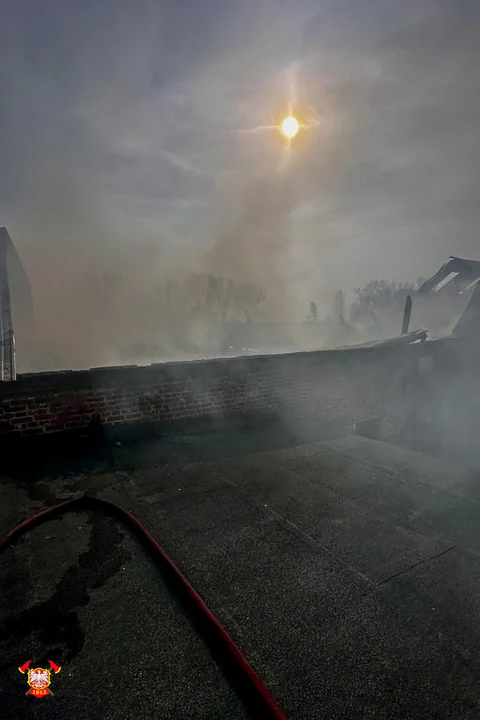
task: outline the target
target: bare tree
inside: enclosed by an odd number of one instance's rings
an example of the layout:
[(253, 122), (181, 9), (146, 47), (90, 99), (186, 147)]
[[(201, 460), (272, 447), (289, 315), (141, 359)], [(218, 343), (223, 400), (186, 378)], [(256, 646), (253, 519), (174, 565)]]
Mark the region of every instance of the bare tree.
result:
[(161, 302), (164, 308), (164, 314), (171, 320), (175, 322), (181, 319), (186, 323), (186, 316), (201, 316), (206, 320), (224, 324), (230, 315), (234, 315), (235, 311), (243, 316), (247, 322), (251, 322), (254, 314), (265, 297), (264, 290), (253, 283), (246, 282), (239, 284), (234, 283), (232, 279), (210, 274), (189, 274), (182, 283), (168, 279), (165, 286), (158, 289), (156, 294), (157, 302)]
[(188, 276), (185, 282), (185, 293), (189, 307), (195, 313), (199, 313), (205, 316), (215, 317), (223, 323), (226, 319), (234, 298), (234, 285), (232, 280), (209, 274), (193, 274)]
[(372, 280), (363, 288), (356, 287), (354, 291), (356, 297), (350, 309), (350, 319), (356, 321), (367, 315), (375, 319), (375, 312), (381, 310), (403, 310), (407, 295), (415, 291), (419, 286), (422, 280), (420, 279), (415, 283), (401, 283), (394, 281), (383, 280)]
[(191, 274), (186, 279), (184, 283), (184, 294), (186, 303), (189, 309), (195, 313), (205, 312), (205, 309), (208, 302), (208, 288), (207, 275)]
[(335, 292), (334, 298), (334, 305), (333, 310), (335, 319), (340, 323), (345, 323), (345, 293), (340, 289)]
[(309, 311), (307, 317), (308, 320), (312, 321), (316, 321), (318, 317), (318, 308), (317, 303), (313, 302), (309, 302)]
[(226, 280), (222, 277), (211, 277), (210, 284), (210, 295), (212, 306), (222, 323), (226, 322), (229, 310), (233, 302), (235, 295), (235, 289), (233, 281), (230, 278)]
[(234, 298), (236, 307), (239, 312), (244, 315), (246, 323), (250, 323), (252, 321), (252, 317), (257, 310), (259, 305), (265, 300), (266, 296), (263, 289), (253, 283), (242, 283), (235, 288), (234, 289)]

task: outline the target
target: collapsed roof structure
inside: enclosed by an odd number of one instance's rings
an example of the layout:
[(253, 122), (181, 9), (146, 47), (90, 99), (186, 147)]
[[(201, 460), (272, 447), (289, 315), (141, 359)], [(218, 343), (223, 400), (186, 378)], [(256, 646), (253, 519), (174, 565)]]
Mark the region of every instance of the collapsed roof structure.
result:
[(449, 262), (445, 263), (435, 275), (424, 283), (417, 291), (415, 295), (425, 295), (431, 292), (439, 292), (447, 289), (457, 294), (461, 294), (473, 288), (480, 280), (480, 261), (473, 261), (460, 258), (451, 255)]
[(480, 337), (480, 261), (476, 261), (450, 256), (449, 262), (445, 263), (435, 275), (424, 283), (415, 294), (419, 297), (425, 297), (437, 293), (455, 298), (472, 293), (466, 306), (451, 333), (451, 337), (468, 337), (473, 338)]
[[(418, 290), (411, 295), (420, 302), (417, 306), (416, 320), (421, 322), (423, 326), (432, 330), (429, 308), (436, 307), (441, 316), (452, 317), (455, 325), (448, 327), (442, 324), (442, 337), (457, 337), (480, 338), (480, 261), (471, 260), (450, 256), (449, 261), (441, 266), (438, 272), (422, 284)], [(406, 324), (406, 333), (403, 327), (401, 335), (374, 340), (356, 345), (353, 347), (380, 347), (390, 345), (404, 345), (420, 341), (424, 342), (427, 338), (427, 331), (422, 329), (408, 333), (409, 315)]]

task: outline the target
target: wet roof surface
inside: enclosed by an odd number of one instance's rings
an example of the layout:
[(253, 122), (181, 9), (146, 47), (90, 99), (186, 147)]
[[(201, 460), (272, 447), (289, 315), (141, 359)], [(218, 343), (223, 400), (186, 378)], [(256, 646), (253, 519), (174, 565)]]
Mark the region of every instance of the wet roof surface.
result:
[[(478, 476), (435, 459), (353, 435), (344, 439), (252, 452), (237, 439), (237, 452), (230, 458), (204, 450), (203, 460), (186, 463), (192, 454), (159, 449), (117, 450), (115, 467), (95, 463), (86, 472), (54, 473), (35, 478), (3, 477), (1, 486), (0, 533), (41, 508), (83, 491), (117, 502), (135, 514), (164, 547), (230, 633), (290, 719), (324, 718), (478, 718), (480, 707), (480, 516)], [(180, 606), (167, 589), (158, 570), (127, 528), (98, 512), (75, 512), (38, 526), (0, 556), (1, 615), (0, 620), (0, 701), (11, 717), (86, 718), (245, 718), (247, 713)], [(38, 662), (51, 658), (63, 668), (51, 681), (55, 697), (42, 700), (24, 696), (28, 684), (16, 667), (32, 657)], [(169, 441), (184, 448), (195, 440), (184, 437)]]

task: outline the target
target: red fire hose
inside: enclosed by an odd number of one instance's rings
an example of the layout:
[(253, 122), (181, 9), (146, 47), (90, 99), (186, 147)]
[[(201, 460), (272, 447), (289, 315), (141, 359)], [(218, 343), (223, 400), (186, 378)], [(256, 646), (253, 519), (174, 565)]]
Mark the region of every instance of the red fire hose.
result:
[(11, 531), (0, 538), (0, 553), (24, 532), (46, 520), (67, 510), (90, 509), (101, 509), (119, 517), (131, 527), (141, 540), (153, 553), (160, 567), (164, 569), (189, 601), (191, 607), (204, 622), (207, 632), (207, 640), (215, 641), (242, 681), (251, 703), (253, 698), (255, 709), (259, 711), (262, 718), (278, 720), (288, 720), (283, 713), (260, 678), (227, 632), (199, 595), (163, 549), (134, 516), (118, 505), (102, 499), (87, 496), (83, 496), (75, 499), (68, 500), (46, 509), (21, 522)]

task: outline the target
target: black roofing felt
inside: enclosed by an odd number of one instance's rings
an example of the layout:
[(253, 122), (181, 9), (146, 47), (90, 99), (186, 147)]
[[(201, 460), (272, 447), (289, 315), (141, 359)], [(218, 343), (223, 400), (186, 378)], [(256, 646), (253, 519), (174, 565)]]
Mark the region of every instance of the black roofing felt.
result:
[[(245, 450), (232, 458), (219, 457), (186, 465), (145, 462), (147, 452), (130, 457), (129, 468), (90, 473), (32, 481), (3, 478), (0, 532), (39, 508), (83, 490), (124, 505), (140, 519), (165, 548), (231, 634), (291, 720), (390, 718), (478, 718), (480, 709), (480, 533), (480, 492), (474, 474), (436, 459), (353, 435), (345, 439), (254, 453)], [(39, 701), (25, 697), (26, 684), (16, 667), (34, 655), (39, 660), (53, 652), (63, 671), (51, 681), (55, 697), (48, 714), (52, 718), (219, 718), (242, 718), (248, 716), (146, 556), (124, 528), (106, 517), (75, 513), (40, 527), (0, 557), (3, 600), (0, 621), (0, 699), (14, 717), (36, 718)]]

